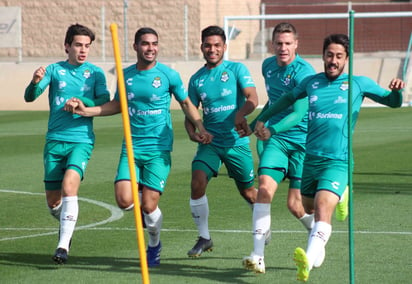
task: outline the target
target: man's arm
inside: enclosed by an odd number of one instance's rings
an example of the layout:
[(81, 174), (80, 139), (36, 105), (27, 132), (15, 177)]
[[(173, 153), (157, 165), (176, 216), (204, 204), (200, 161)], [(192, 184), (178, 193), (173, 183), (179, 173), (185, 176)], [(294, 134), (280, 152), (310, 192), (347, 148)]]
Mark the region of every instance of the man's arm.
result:
[(242, 90), (246, 100), (245, 104), (237, 111), (235, 118), (235, 128), (241, 137), (246, 136), (251, 134), (252, 132), (247, 123), (246, 116), (251, 113), (255, 110), (258, 104), (258, 98), (257, 94), (256, 89), (255, 87), (247, 87)]
[(287, 131), (298, 124), (300, 122), (301, 122), (307, 112), (308, 108), (308, 101), (307, 97), (304, 98), (296, 101), (293, 105), (293, 112), (292, 112), (285, 117), (280, 121), (274, 125), (271, 125), (269, 128), (271, 135), (273, 135), (280, 132), (284, 132)]
[[(189, 97), (186, 97), (183, 101), (179, 102), (182, 109), (186, 117), (184, 122), (185, 128), (189, 136), (192, 141), (199, 142), (205, 144), (211, 143), (213, 136), (205, 130), (201, 117), (197, 108), (194, 106)], [(199, 132), (196, 132), (196, 127)]]
[[(255, 135), (260, 139), (265, 140), (264, 138), (268, 135), (270, 135), (269, 130), (265, 128), (264, 123), (272, 117), (272, 116), (277, 114), (281, 112), (286, 109), (297, 101), (297, 100), (293, 95), (293, 93), (287, 93), (281, 97), (276, 101), (268, 108), (260, 114), (254, 130)], [(300, 102), (297, 106), (301, 106)]]
[(68, 100), (64, 106), (64, 110), (76, 114), (87, 117), (102, 116), (107, 116), (116, 114), (121, 112), (120, 102), (114, 99), (100, 106), (88, 107), (83, 103), (83, 101), (77, 98), (73, 98)]
[(86, 107), (90, 107), (99, 106), (104, 104), (110, 101), (110, 96), (109, 94), (105, 94), (93, 99), (92, 99), (85, 97), (74, 97), (82, 101), (83, 103)]
[(392, 108), (397, 108), (402, 106), (403, 99), (402, 94), (402, 90), (405, 86), (405, 81), (404, 83), (401, 79), (395, 78), (396, 79), (392, 79), (389, 85), (389, 89), (392, 90), (385, 95), (387, 96), (380, 97), (382, 96), (377, 96), (373, 94), (368, 94), (368, 97), (377, 102), (384, 105), (388, 106)]
[(37, 69), (34, 71), (32, 79), (30, 83), (26, 88), (25, 91), (24, 98), (26, 102), (30, 102), (34, 101), (37, 97), (41, 95), (43, 91), (44, 90), (38, 87), (38, 83), (43, 79), (46, 72), (46, 67), (42, 66)]

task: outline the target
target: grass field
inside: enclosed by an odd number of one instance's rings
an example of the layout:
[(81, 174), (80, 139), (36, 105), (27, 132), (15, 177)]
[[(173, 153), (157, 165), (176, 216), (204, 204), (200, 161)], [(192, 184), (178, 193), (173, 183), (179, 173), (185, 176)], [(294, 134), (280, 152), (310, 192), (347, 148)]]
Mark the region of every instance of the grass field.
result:
[[(116, 169), (122, 136), (121, 116), (95, 118), (96, 147), (80, 190), (80, 215), (68, 263), (58, 267), (50, 260), (57, 243), (57, 222), (48, 214), (44, 197), (43, 184), (42, 152), (48, 112), (20, 112), (0, 111), (0, 185), (0, 283), (142, 283), (133, 213), (123, 213), (115, 207), (113, 192), (113, 179)], [(286, 183), (282, 184), (272, 205), (272, 240), (265, 252), (266, 274), (256, 275), (242, 268), (241, 259), (252, 251), (251, 210), (239, 196), (232, 180), (227, 177), (223, 168), (218, 178), (211, 181), (207, 191), (210, 208), (210, 227), (215, 250), (197, 259), (189, 259), (186, 255), (198, 236), (189, 209), (190, 164), (196, 145), (189, 141), (183, 127), (183, 116), (180, 111), (173, 111), (175, 134), (172, 171), (159, 206), (164, 213), (162, 262), (161, 267), (149, 270), (151, 283), (296, 283), (292, 253), (296, 246), (306, 247), (306, 233), (301, 225), (286, 209)], [(355, 166), (354, 175), (354, 201), (355, 277), (356, 283), (412, 283), (412, 224), (411, 220), (412, 184), (412, 109), (364, 108), (361, 113), (354, 137)], [(311, 272), (309, 283), (349, 283), (348, 223), (334, 221), (332, 236), (327, 246), (326, 259), (322, 267)], [(255, 141), (252, 137), (253, 149)]]

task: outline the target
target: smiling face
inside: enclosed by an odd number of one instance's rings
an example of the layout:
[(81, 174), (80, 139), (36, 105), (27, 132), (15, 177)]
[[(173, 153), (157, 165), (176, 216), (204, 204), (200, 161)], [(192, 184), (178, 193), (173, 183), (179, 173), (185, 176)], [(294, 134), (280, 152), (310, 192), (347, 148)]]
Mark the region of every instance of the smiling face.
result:
[(281, 33), (275, 33), (272, 43), (276, 57), (278, 65), (281, 66), (285, 66), (291, 63), (295, 59), (296, 55), (296, 50), (298, 46), (298, 41), (293, 33), (287, 32)]
[(206, 64), (208, 68), (213, 68), (220, 64), (223, 60), (224, 53), (226, 50), (226, 45), (224, 41), (220, 35), (212, 35), (205, 37), (205, 38), (201, 45), (201, 50), (206, 61)]
[(333, 80), (340, 76), (344, 71), (345, 66), (348, 60), (348, 56), (343, 45), (335, 43), (330, 43), (327, 47), (324, 52), (323, 57), (324, 65), (324, 69), (325, 73), (329, 80)]
[(71, 44), (66, 43), (65, 45), (65, 49), (68, 55), (68, 62), (73, 65), (80, 65), (84, 63), (87, 59), (92, 41), (91, 40), (89, 36), (83, 35), (77, 35), (73, 37), (73, 42), (72, 40)]
[(158, 37), (154, 34), (150, 33), (146, 33), (140, 37), (139, 41), (133, 45), (134, 49), (137, 53), (137, 63), (139, 69), (147, 69), (153, 67), (156, 63), (158, 52)]

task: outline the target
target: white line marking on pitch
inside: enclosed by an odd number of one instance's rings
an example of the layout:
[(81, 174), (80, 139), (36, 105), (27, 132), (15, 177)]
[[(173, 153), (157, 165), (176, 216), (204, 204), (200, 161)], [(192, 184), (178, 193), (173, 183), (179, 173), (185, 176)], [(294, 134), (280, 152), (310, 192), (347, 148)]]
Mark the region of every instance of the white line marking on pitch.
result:
[[(111, 216), (107, 219), (99, 222), (89, 224), (76, 227), (76, 231), (81, 230), (93, 228), (97, 226), (113, 222), (122, 218), (124, 214), (122, 210), (117, 207), (111, 205), (106, 203), (94, 200), (81, 197), (78, 197), (78, 200), (93, 204), (107, 209), (111, 212)], [(0, 241), (14, 240), (21, 239), (38, 237), (57, 234), (55, 227), (53, 232), (49, 232), (29, 235), (24, 236), (14, 237), (0, 238)], [(0, 192), (9, 193), (19, 194), (36, 195), (45, 195), (41, 193), (24, 192), (22, 191), (10, 190), (6, 190), (0, 189)], [(2, 228), (2, 230), (9, 230), (8, 228)], [(45, 229), (46, 230), (53, 230), (51, 229)]]
[[(110, 231), (108, 230), (125, 231), (135, 231), (135, 228), (115, 228), (111, 227), (97, 228), (97, 226), (113, 222), (122, 218), (124, 214), (122, 210), (116, 207), (109, 204), (98, 201), (93, 200), (79, 197), (79, 200), (94, 204), (105, 208), (111, 211), (111, 217), (107, 219), (100, 222), (90, 224), (76, 227), (76, 230), (82, 230), (86, 229), (93, 230)], [(57, 234), (56, 229), (54, 228), (0, 228), (1, 230), (14, 231), (23, 231), (46, 230), (50, 231), (53, 230), (53, 232), (42, 233), (25, 236), (17, 237), (4, 238), (0, 238), (0, 241), (21, 239), (42, 236)], [(376, 234), (399, 235), (412, 235), (412, 232), (401, 232), (379, 231), (366, 231), (354, 231), (354, 233), (359, 234)], [(210, 232), (223, 233), (251, 233), (251, 231), (245, 230), (216, 230), (211, 229)], [(272, 233), (276, 233), (280, 234), (285, 233), (303, 233), (307, 234), (307, 231), (287, 230), (272, 230)], [(197, 232), (197, 230), (191, 229), (165, 229), (165, 228), (161, 231), (168, 232)], [(42, 195), (41, 193), (37, 193), (25, 192), (10, 190), (1, 190), (0, 188), (0, 192), (23, 194), (38, 195)], [(333, 233), (340, 233), (345, 234), (349, 231), (333, 231)]]

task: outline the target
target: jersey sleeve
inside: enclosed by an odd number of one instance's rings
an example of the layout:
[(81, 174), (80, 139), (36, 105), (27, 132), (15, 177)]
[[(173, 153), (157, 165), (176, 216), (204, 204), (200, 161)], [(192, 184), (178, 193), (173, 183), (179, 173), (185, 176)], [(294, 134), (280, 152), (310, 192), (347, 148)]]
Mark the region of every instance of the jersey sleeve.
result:
[(306, 96), (305, 98), (297, 100), (293, 105), (293, 112), (292, 112), (279, 122), (274, 125), (271, 125), (269, 128), (272, 135), (277, 133), (284, 132), (289, 130), (300, 122), (304, 117), (308, 109), (308, 101)]
[(95, 105), (100, 105), (105, 103), (109, 101), (110, 99), (110, 93), (107, 87), (107, 84), (106, 77), (103, 70), (101, 68), (97, 68), (96, 72), (95, 93), (95, 100), (94, 98)]
[(255, 84), (251, 75), (248, 69), (244, 64), (239, 63), (238, 62), (236, 70), (237, 69), (236, 74), (237, 72), (238, 81), (237, 79), (240, 88), (243, 89), (250, 87), (255, 87)]
[(358, 76), (360, 77), (356, 77), (356, 81), (358, 84), (359, 88), (361, 88), (364, 96), (369, 98), (376, 102), (393, 108), (402, 106), (402, 100), (403, 100), (401, 91), (390, 91), (383, 88), (370, 78), (362, 76)]
[(41, 95), (48, 86), (50, 83), (51, 79), (51, 75), (53, 71), (53, 69), (51, 65), (49, 65), (46, 69), (44, 76), (41, 81), (36, 84), (30, 82), (28, 86), (26, 87), (25, 91), (24, 98), (26, 102), (31, 102)]
[(169, 75), (170, 85), (170, 91), (174, 96), (178, 102), (181, 102), (187, 98), (188, 94), (187, 90), (186, 89), (178, 72), (172, 70)]
[(188, 95), (193, 104), (197, 107), (199, 107), (200, 103), (199, 99), (197, 95), (195, 84), (195, 81), (193, 77), (192, 77), (189, 82), (188, 89)]

